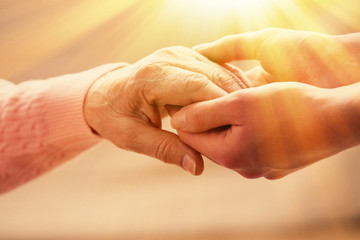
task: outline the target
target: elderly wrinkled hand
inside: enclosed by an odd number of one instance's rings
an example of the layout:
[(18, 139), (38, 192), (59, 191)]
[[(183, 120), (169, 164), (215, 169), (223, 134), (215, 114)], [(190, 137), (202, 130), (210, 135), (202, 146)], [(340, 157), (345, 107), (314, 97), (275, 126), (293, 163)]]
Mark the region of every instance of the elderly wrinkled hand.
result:
[(91, 128), (100, 135), (114, 143), (118, 147), (155, 157), (165, 162), (179, 165), (191, 173), (197, 175), (203, 171), (203, 162), (200, 154), (179, 140), (178, 136), (174, 134), (161, 129), (161, 118), (166, 115), (165, 106), (184, 106), (196, 102), (218, 98), (241, 88), (241, 76), (239, 72), (233, 72), (212, 62), (193, 50), (183, 47), (172, 47), (159, 50), (152, 54), (131, 65), (114, 71), (98, 79), (91, 87), (87, 95), (84, 106), (85, 119)]

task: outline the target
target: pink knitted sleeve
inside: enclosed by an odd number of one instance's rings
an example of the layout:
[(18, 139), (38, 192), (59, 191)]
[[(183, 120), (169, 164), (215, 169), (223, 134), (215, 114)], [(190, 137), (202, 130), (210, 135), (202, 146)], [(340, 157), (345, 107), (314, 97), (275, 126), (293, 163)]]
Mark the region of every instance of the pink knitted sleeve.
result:
[(123, 64), (108, 64), (80, 73), (66, 75), (45, 80), (37, 80), (27, 81), (17, 85), (4, 80), (0, 80), (0, 193), (10, 190), (49, 170), (89, 148), (100, 141), (100, 137), (92, 133), (83, 116), (83, 104), (86, 93), (93, 82), (104, 74), (125, 65)]

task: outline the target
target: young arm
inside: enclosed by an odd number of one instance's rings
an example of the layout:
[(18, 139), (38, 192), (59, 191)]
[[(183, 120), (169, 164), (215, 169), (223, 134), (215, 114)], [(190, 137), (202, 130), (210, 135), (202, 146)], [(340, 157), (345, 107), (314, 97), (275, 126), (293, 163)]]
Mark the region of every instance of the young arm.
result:
[(269, 179), (277, 179), (309, 165), (360, 143), (360, 83), (338, 88), (328, 89), (320, 88), (305, 84), (292, 82), (293, 83), (272, 83), (257, 87), (241, 90), (218, 99), (194, 104), (184, 108), (172, 117), (172, 126), (177, 129), (181, 140), (219, 164), (235, 171), (248, 178), (265, 177)]
[(195, 48), (199, 52), (213, 61), (219, 63), (224, 63), (239, 60), (245, 60), (254, 59), (259, 60), (260, 65), (247, 72), (247, 75), (251, 81), (252, 86), (257, 86), (272, 82), (288, 82), (292, 81), (305, 83), (320, 87), (333, 88), (347, 85), (355, 83), (359, 81), (358, 76), (360, 76), (360, 33), (356, 33), (343, 35), (330, 35), (313, 32), (271, 28), (258, 31), (226, 36), (218, 40), (211, 43), (201, 45)]

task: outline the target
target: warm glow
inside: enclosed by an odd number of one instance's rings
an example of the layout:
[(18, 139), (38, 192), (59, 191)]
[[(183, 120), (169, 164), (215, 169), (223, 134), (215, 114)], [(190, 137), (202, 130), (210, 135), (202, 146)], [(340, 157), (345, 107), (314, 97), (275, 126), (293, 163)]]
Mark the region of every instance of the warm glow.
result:
[(198, 19), (202, 19), (206, 18), (215, 20), (222, 22), (230, 17), (235, 18), (239, 17), (244, 16), (251, 18), (256, 17), (256, 22), (261, 21), (266, 21), (266, 12), (274, 10), (280, 2), (293, 1), (293, 0), (229, 0), (185, 0), (181, 1), (173, 0), (169, 1), (169, 5), (173, 5), (175, 9), (180, 9), (182, 8), (187, 9), (188, 14), (189, 12), (196, 13), (192, 16), (194, 20)]
[[(173, 16), (177, 14), (183, 19), (190, 19), (192, 23), (196, 25), (200, 21), (207, 22), (209, 27), (209, 31), (216, 31), (215, 29), (221, 28), (225, 32), (234, 31), (238, 32), (253, 31), (268, 27), (274, 27), (287, 28), (325, 32), (336, 32), (346, 30), (351, 30), (357, 26), (358, 19), (354, 19), (356, 10), (359, 6), (358, 2), (354, 0), (350, 3), (344, 4), (336, 4), (332, 1), (320, 0), (311, 1), (291, 0), (184, 0), (180, 1), (176, 0), (164, 1), (166, 7), (162, 10), (167, 11), (168, 16)], [(336, 24), (329, 24), (333, 20)]]
[(280, 0), (186, 0), (183, 2), (190, 2), (194, 7), (205, 8), (216, 8), (217, 10), (221, 9), (225, 9), (230, 10), (236, 8), (246, 8), (246, 10), (250, 10), (251, 11), (258, 8), (263, 8), (264, 6), (268, 7), (279, 1)]
[[(360, 239), (360, 148), (355, 148), (314, 165), (281, 180), (269, 182), (264, 179), (250, 180), (242, 178), (237, 174), (207, 161), (205, 173), (200, 177), (194, 178), (179, 169), (141, 155), (118, 149), (107, 141), (103, 142), (61, 167), (15, 191), (0, 197), (0, 239), (174, 239), (178, 240), (197, 239), (251, 239), (255, 240), (264, 239)], [(80, 0), (76, 1), (52, 0), (15, 1), (0, 0), (0, 78), (18, 82), (31, 79), (44, 79), (49, 77), (78, 72), (111, 62), (135, 62), (154, 51), (169, 46), (180, 45), (188, 47), (216, 40), (226, 35), (260, 30), (269, 27), (303, 30), (335, 34), (342, 34), (360, 31), (360, 0), (105, 0)], [(328, 69), (346, 79), (342, 72), (332, 65)], [(317, 64), (324, 64), (329, 60), (322, 57)], [(278, 64), (281, 60), (280, 54), (273, 57)], [(328, 121), (342, 123), (337, 119), (331, 117)], [(170, 130), (170, 124), (165, 120), (165, 128)], [(309, 146), (309, 142), (299, 142), (305, 147)], [(292, 52), (286, 48), (282, 53)], [(313, 54), (321, 52), (315, 48)], [(79, 93), (73, 100), (79, 99)], [(0, 160), (0, 167), (5, 165)]]

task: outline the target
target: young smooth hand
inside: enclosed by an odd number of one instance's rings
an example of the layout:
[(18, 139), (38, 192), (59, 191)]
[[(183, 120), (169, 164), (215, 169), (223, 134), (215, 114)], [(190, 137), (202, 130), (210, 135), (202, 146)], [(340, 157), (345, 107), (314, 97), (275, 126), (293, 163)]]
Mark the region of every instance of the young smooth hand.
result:
[(306, 84), (292, 82), (290, 83), (272, 83), (257, 87), (241, 90), (213, 100), (193, 104), (184, 108), (173, 115), (171, 122), (173, 127), (177, 130), (182, 141), (214, 161), (218, 164), (234, 170), (247, 178), (265, 177), (269, 179), (277, 179), (326, 157), (333, 155), (345, 149), (359, 144), (360, 134), (359, 127), (360, 85), (356, 84), (344, 87), (332, 89), (320, 88)]
[(236, 76), (228, 70), (210, 61), (206, 58), (193, 50), (183, 47), (172, 47), (159, 50), (135, 63), (107, 74), (96, 81), (89, 90), (84, 104), (84, 112), (86, 121), (93, 130), (101, 136), (109, 140), (119, 147), (124, 149), (133, 151), (157, 158), (165, 162), (179, 165), (191, 173), (198, 175), (203, 171), (203, 162), (200, 154), (179, 140), (178, 136), (174, 134), (161, 129), (161, 119), (166, 113), (165, 106), (172, 105), (183, 106), (200, 101), (208, 100), (223, 96), (230, 92), (241, 89), (240, 75)]
[(270, 28), (259, 31), (226, 36), (214, 42), (200, 45), (194, 48), (199, 52), (211, 60), (218, 63), (225, 63), (237, 60), (247, 60), (254, 59), (260, 61), (260, 65), (247, 73), (251, 86), (257, 86), (272, 82), (284, 82), (293, 81), (307, 83), (315, 86), (329, 88), (337, 87), (352, 84), (359, 81), (360, 71), (360, 33), (341, 35), (329, 35), (312, 32)]

